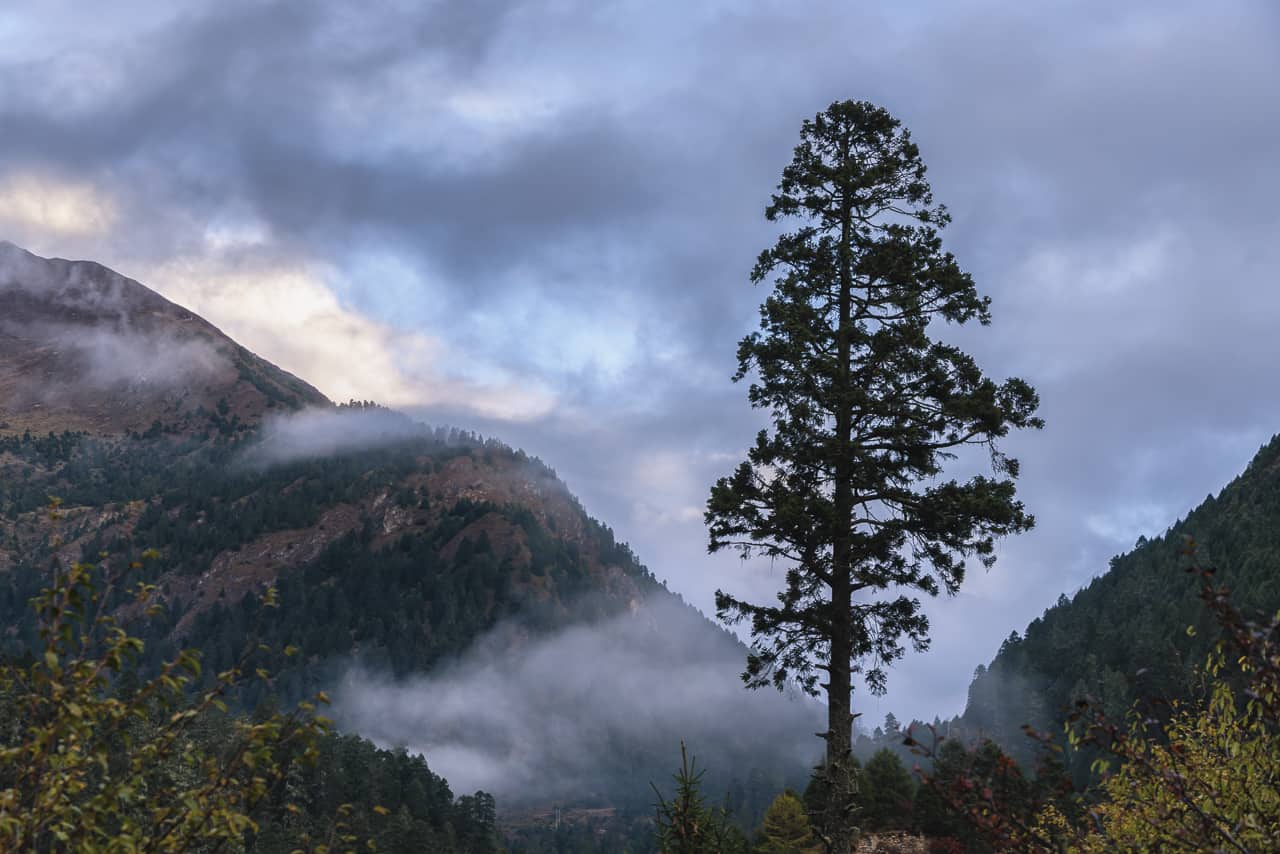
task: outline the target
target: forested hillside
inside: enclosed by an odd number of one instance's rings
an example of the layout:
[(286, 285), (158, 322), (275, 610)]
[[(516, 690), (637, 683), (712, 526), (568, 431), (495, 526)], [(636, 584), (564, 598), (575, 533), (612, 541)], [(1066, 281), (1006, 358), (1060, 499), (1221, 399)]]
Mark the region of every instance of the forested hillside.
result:
[[(242, 684), (231, 699), (233, 713), (287, 707), (320, 691), (336, 692), (350, 671), (377, 681), (384, 694), (409, 685), (408, 709), (462, 704), (458, 721), (404, 721), (377, 734), (385, 744), (427, 749), (426, 761), (351, 740), (328, 741), (319, 771), (301, 781), (320, 820), (345, 796), (367, 813), (376, 802), (392, 808), (404, 839), (435, 840), (441, 850), (486, 850), (494, 823), (492, 798), (481, 793), (455, 802), (432, 761), (433, 751), (463, 742), (492, 768), (513, 770), (497, 776), (516, 850), (551, 850), (631, 837), (651, 845), (652, 781), (666, 785), (683, 737), (715, 768), (707, 791), (731, 796), (743, 822), (754, 822), (783, 785), (802, 785), (812, 757), (795, 747), (813, 731), (808, 710), (774, 695), (744, 704), (736, 675), (746, 652), (737, 640), (667, 591), (606, 526), (591, 518), (549, 467), (499, 442), (454, 429), (430, 428), (365, 401), (335, 407), (316, 390), (239, 346), (198, 316), (98, 264), (41, 258), (4, 243), (0, 253), (0, 520), (0, 656), (18, 663), (40, 647), (39, 626), (28, 604), (60, 565), (93, 563), (106, 610), (144, 642), (139, 671), (143, 679), (184, 648), (200, 651), (203, 689), (251, 649), (246, 666), (272, 675)], [(438, 673), (467, 674), (475, 647), (495, 660), (528, 667), (550, 657), (555, 671), (576, 676), (580, 692), (543, 691), (543, 705), (516, 710), (508, 697), (476, 698), (454, 685), (420, 683)], [(392, 719), (350, 688), (332, 712), (343, 729)], [(139, 583), (152, 584), (163, 609), (145, 614), (128, 592)], [(571, 748), (546, 733), (566, 732), (566, 715), (589, 737)], [(534, 756), (501, 727), (517, 723), (542, 747)], [(681, 669), (697, 673), (698, 694), (679, 684)], [(278, 607), (263, 609), (267, 589), (275, 588)], [(711, 711), (708, 691), (733, 710)], [(258, 850), (273, 850), (272, 831), (266, 828)], [(494, 730), (470, 726), (492, 712)], [(54, 523), (47, 510), (52, 495), (61, 503)], [(595, 655), (612, 643), (614, 660)]]
[[(422, 851), (482, 853), (501, 851), (494, 799), (484, 792), (456, 797), (445, 780), (431, 772), (424, 758), (399, 751), (382, 750), (358, 736), (330, 736), (319, 743), (316, 765), (297, 764), (290, 791), (278, 793), (269, 804), (250, 843), (256, 854), (288, 854), (296, 849), (299, 836), (304, 833), (321, 840), (344, 804), (354, 807), (346, 820), (350, 832), (362, 839), (373, 841), (378, 851), (390, 854), (415, 854)], [(291, 798), (298, 811), (285, 809), (286, 798)]]
[[(201, 650), (206, 684), (259, 641), (273, 651), (253, 653), (247, 664), (271, 672), (271, 682), (252, 681), (235, 699), (237, 708), (286, 707), (320, 690), (335, 692), (353, 666), (392, 685), (455, 663), (480, 639), (489, 637), (489, 653), (518, 661), (529, 646), (545, 658), (566, 629), (579, 625), (586, 647), (561, 644), (557, 667), (570, 674), (608, 646), (611, 634), (622, 631), (632, 673), (611, 676), (622, 691), (610, 715), (592, 723), (601, 687), (575, 713), (556, 698), (525, 710), (531, 727), (563, 725), (540, 716), (574, 714), (585, 732), (581, 750), (547, 751), (531, 761), (524, 746), (504, 743), (505, 734), (471, 727), (452, 736), (420, 731), (411, 723), (390, 733), (391, 744), (411, 733), (429, 743), (453, 739), (495, 761), (517, 748), (505, 801), (517, 850), (556, 850), (580, 837), (611, 851), (629, 837), (645, 850), (651, 840), (652, 781), (665, 786), (680, 737), (691, 741), (714, 767), (707, 791), (729, 796), (740, 820), (751, 826), (781, 787), (803, 784), (808, 759), (792, 747), (812, 728), (804, 711), (778, 696), (756, 695), (746, 705), (733, 677), (743, 657), (741, 644), (662, 587), (609, 529), (589, 517), (547, 466), (497, 442), (454, 430), (431, 430), (380, 408), (353, 404), (258, 430), (97, 438), (81, 432), (0, 437), (0, 616), (10, 627), (0, 642), (4, 655), (19, 658), (38, 646), (37, 624), (26, 604), (46, 581), (51, 560), (96, 562), (113, 592), (108, 604), (144, 642), (143, 671), (151, 672), (183, 647)], [(713, 721), (695, 707), (675, 719), (696, 722), (675, 732), (645, 720), (666, 720), (682, 702), (664, 681), (683, 667), (713, 668), (734, 711)], [(139, 582), (154, 584), (166, 608), (154, 617), (133, 612), (127, 591)], [(447, 800), (410, 812), (402, 823), (426, 822), (439, 831), (453, 820)], [(364, 764), (344, 787), (394, 760), (361, 747)], [(266, 612), (261, 597), (268, 584), (278, 589), (278, 607)], [(63, 500), (56, 525), (47, 519), (50, 494)], [(449, 699), (442, 687), (423, 696), (424, 704)], [(374, 804), (373, 790), (356, 786), (360, 803)], [(553, 804), (571, 818), (559, 825), (547, 811)], [(327, 805), (335, 797), (325, 788), (314, 800)], [(479, 707), (476, 716), (513, 714)], [(430, 774), (425, 763), (404, 773)]]
[[(659, 587), (626, 547), (581, 511), (545, 467), (507, 448), (458, 433), (423, 431), (418, 436), (401, 438), (370, 450), (264, 466), (253, 463), (254, 437), (213, 443), (169, 438), (105, 441), (79, 434), (0, 440), (0, 506), (7, 559), (19, 570), (45, 564), (54, 550), (41, 512), (48, 495), (59, 495), (66, 507), (59, 553), (121, 569), (115, 583), (125, 589), (137, 581), (156, 582), (168, 603), (167, 618), (143, 629), (156, 660), (178, 641), (205, 649), (212, 669), (226, 665), (248, 637), (262, 589), (270, 582), (281, 589), (282, 611), (259, 629), (269, 642), (296, 646), (314, 661), (360, 650), (398, 675), (428, 669), (503, 617), (518, 611), (532, 624), (551, 626), (590, 591), (595, 609), (622, 607)], [(7, 641), (11, 652), (33, 640), (21, 607), (41, 583), (38, 572), (8, 572), (0, 601), (13, 626)], [(295, 666), (280, 675), (281, 696), (297, 698), (317, 686)], [(142, 566), (139, 556), (146, 549), (157, 549), (161, 559)]]
[(1218, 636), (1213, 617), (1198, 596), (1201, 578), (1186, 571), (1193, 561), (1183, 551), (1194, 542), (1196, 563), (1217, 569), (1217, 580), (1231, 589), (1233, 602), (1247, 611), (1272, 612), (1280, 603), (1280, 436), (1261, 449), (1244, 472), (1216, 496), (1212, 495), (1158, 538), (1140, 539), (1132, 551), (1112, 559), (1109, 569), (1072, 597), (1063, 596), (1021, 635), (1015, 632), (1006, 640), (990, 666), (978, 668), (960, 724), (969, 735), (988, 734), (1025, 760), (1031, 745), (1020, 733), (1022, 723), (1057, 732), (1065, 707), (1086, 695), (1098, 699), (1108, 714), (1119, 719), (1136, 698), (1189, 696), (1196, 690), (1191, 669), (1199, 665)]

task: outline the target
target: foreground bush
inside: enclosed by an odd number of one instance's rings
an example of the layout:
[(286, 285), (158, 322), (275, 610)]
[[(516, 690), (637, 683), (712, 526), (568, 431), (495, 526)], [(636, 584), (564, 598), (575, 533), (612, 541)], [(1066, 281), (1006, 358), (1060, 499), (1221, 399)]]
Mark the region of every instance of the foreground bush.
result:
[[(1089, 751), (1101, 785), (1085, 793), (1055, 792), (1029, 800), (1023, 787), (1015, 799), (1004, 784), (1018, 771), (1005, 765), (931, 784), (937, 795), (995, 850), (1035, 850), (1089, 854), (1114, 851), (1227, 851), (1245, 854), (1280, 851), (1280, 614), (1260, 622), (1245, 618), (1231, 603), (1229, 590), (1215, 583), (1214, 570), (1196, 569), (1203, 581), (1201, 596), (1222, 632), (1200, 674), (1208, 687), (1202, 704), (1149, 701), (1130, 710), (1125, 721), (1111, 721), (1097, 703), (1082, 701), (1068, 719), (1068, 750)], [(1194, 544), (1189, 542), (1185, 554), (1194, 555)], [(1062, 749), (1041, 736), (1051, 750)]]
[[(316, 738), (328, 732), (329, 724), (306, 705), (293, 715), (269, 714), (250, 721), (228, 716), (224, 696), (245, 678), (238, 667), (219, 673), (212, 688), (198, 693), (190, 689), (201, 670), (198, 655), (183, 651), (150, 680), (140, 680), (134, 666), (143, 644), (123, 630), (103, 607), (108, 592), (95, 589), (93, 568), (80, 563), (53, 573), (52, 582), (32, 603), (38, 617), (42, 648), (25, 660), (0, 663), (0, 849), (21, 851), (170, 852), (235, 848), (258, 827), (253, 815), (283, 781), (290, 762), (314, 757)], [(155, 609), (152, 589), (141, 585), (135, 592), (135, 607), (142, 612)]]

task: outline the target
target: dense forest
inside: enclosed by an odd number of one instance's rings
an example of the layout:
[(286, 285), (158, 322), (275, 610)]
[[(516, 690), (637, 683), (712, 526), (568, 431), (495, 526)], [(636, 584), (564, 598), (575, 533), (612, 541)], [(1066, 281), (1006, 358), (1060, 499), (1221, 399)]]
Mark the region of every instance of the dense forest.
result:
[[(355, 736), (331, 736), (320, 741), (316, 764), (298, 764), (294, 773), (293, 792), (304, 795), (292, 801), (303, 805), (300, 811), (285, 810), (283, 790), (265, 808), (259, 829), (249, 841), (249, 850), (266, 854), (287, 854), (295, 849), (301, 833), (322, 837), (343, 803), (354, 806), (347, 820), (352, 833), (376, 844), (378, 851), (405, 854), (427, 850), (443, 852), (497, 852), (501, 846), (494, 799), (483, 791), (455, 798), (446, 781), (430, 771), (424, 758), (399, 751), (382, 750)], [(373, 806), (381, 807), (387, 813), (375, 812)]]
[[(554, 484), (554, 472), (517, 451), (462, 431), (413, 429), (411, 435), (348, 452), (265, 465), (245, 463), (262, 447), (262, 434), (229, 422), (224, 432), (184, 438), (160, 428), (124, 439), (102, 439), (75, 432), (0, 437), (0, 507), (8, 569), (0, 579), (0, 611), (10, 628), (2, 641), (6, 658), (19, 661), (39, 646), (39, 625), (27, 603), (49, 581), (45, 569), (58, 559), (98, 563), (100, 584), (109, 584), (109, 604), (143, 642), (139, 678), (154, 673), (184, 647), (200, 651), (204, 688), (250, 649), (245, 665), (272, 673), (271, 679), (247, 681), (232, 699), (234, 709), (284, 708), (333, 685), (353, 659), (403, 678), (455, 656), (502, 619), (516, 618), (532, 634), (608, 615), (647, 595), (669, 595), (609, 529), (586, 516), (562, 487), (555, 488), (574, 513), (577, 536), (565, 536), (565, 515), (485, 498), (432, 493), (432, 478), (455, 462), (512, 468), (512, 478)], [(304, 813), (287, 812), (276, 800), (262, 813), (251, 851), (289, 851), (302, 833), (321, 834), (340, 804), (352, 803), (351, 829), (387, 851), (458, 851), (491, 851), (501, 834), (512, 852), (655, 851), (652, 783), (667, 792), (673, 753), (619, 743), (617, 757), (599, 757), (602, 776), (614, 782), (580, 806), (519, 818), (499, 828), (493, 798), (482, 792), (456, 798), (422, 758), (380, 749), (354, 736), (332, 736), (321, 741), (317, 766), (297, 766), (294, 792), (303, 792)], [(264, 608), (261, 585), (202, 601), (180, 595), (220, 557), (266, 536), (322, 529), (326, 512), (335, 507), (356, 507), (346, 528), (295, 565), (281, 560), (265, 577), (277, 590), (273, 608)], [(751, 758), (717, 754), (705, 789), (720, 799), (745, 840), (783, 787), (804, 785), (803, 768), (752, 767)], [(138, 582), (158, 584), (164, 608), (151, 615), (129, 615), (129, 592)], [(714, 642), (738, 646), (731, 636), (699, 617)], [(408, 520), (408, 530), (386, 534), (387, 512)], [(46, 519), (50, 494), (62, 501), (57, 523)], [(226, 725), (204, 728), (202, 737), (215, 742)], [(375, 805), (392, 811), (386, 818), (372, 812)], [(359, 417), (364, 406), (343, 410)]]
[[(245, 682), (229, 697), (234, 709), (287, 708), (321, 690), (332, 690), (352, 662), (399, 680), (452, 660), (499, 623), (519, 625), (518, 637), (534, 637), (630, 611), (650, 598), (679, 603), (608, 529), (589, 517), (545, 465), (497, 442), (456, 430), (430, 430), (379, 409), (377, 434), (350, 451), (265, 460), (271, 437), (256, 428), (185, 437), (160, 429), (112, 440), (74, 432), (0, 437), (0, 553), (9, 570), (0, 575), (0, 614), (10, 627), (2, 641), (5, 656), (17, 661), (39, 646), (39, 624), (27, 604), (48, 581), (47, 568), (71, 559), (95, 564), (108, 605), (143, 642), (139, 675), (153, 674), (183, 648), (199, 651), (204, 665), (196, 688), (212, 686), (218, 674), (240, 661), (272, 678)], [(616, 749), (593, 760), (599, 771), (584, 800), (563, 802), (564, 820), (523, 812), (505, 829), (513, 852), (653, 850), (653, 782), (665, 790), (674, 755), (670, 741), (628, 744), (620, 734)], [(397, 817), (384, 850), (398, 850), (394, 838), (421, 839), (426, 826), (440, 839), (478, 839), (494, 827), (493, 805), (476, 813), (474, 795), (455, 801), (421, 760), (337, 737), (325, 742), (320, 770), (300, 779), (320, 816), (345, 799), (391, 807)], [(804, 785), (804, 763), (784, 766), (731, 745), (750, 741), (730, 732), (709, 747), (717, 755), (706, 789), (720, 793), (745, 832), (755, 826), (782, 787)], [(735, 659), (743, 653), (733, 636), (688, 609), (685, 628)], [(155, 584), (163, 608), (150, 615), (131, 611), (130, 592), (137, 583)], [(331, 416), (360, 428), (371, 407), (352, 405)], [(257, 850), (272, 851), (277, 832), (268, 821)], [(51, 494), (62, 502), (56, 523), (46, 517)], [(242, 558), (251, 567), (247, 575), (224, 572)], [(266, 584), (274, 586), (272, 608), (263, 607)], [(672, 645), (655, 633), (655, 651)], [(459, 841), (457, 850), (484, 850)]]
[[(289, 559), (268, 560), (262, 580), (278, 584), (282, 603), (279, 615), (257, 628), (267, 642), (297, 646), (310, 661), (348, 654), (357, 648), (398, 675), (425, 670), (509, 614), (519, 611), (525, 620), (543, 627), (564, 619), (569, 607), (608, 608), (659, 586), (609, 530), (581, 514), (582, 538), (556, 537), (554, 515), (540, 518), (527, 506), (466, 497), (431, 497), (430, 476), (462, 456), (483, 466), (500, 457), (511, 470), (526, 468), (548, 483), (555, 474), (515, 451), (456, 432), (397, 442), (394, 446), (261, 468), (238, 465), (249, 440), (216, 443), (160, 438), (119, 442), (91, 440), (79, 434), (1, 439), (0, 513), (10, 518), (9, 541), (20, 546), (18, 566), (40, 566), (52, 556), (52, 530), (40, 530), (39, 511), (55, 493), (68, 508), (103, 508), (102, 516), (69, 518), (59, 535), (76, 546), (76, 558), (123, 569), (111, 578), (119, 591), (143, 580), (171, 589), (164, 618), (139, 627), (155, 662), (166, 656), (177, 638), (204, 651), (212, 669), (227, 663), (244, 645), (255, 620), (262, 585), (194, 601), (181, 595), (182, 581), (207, 571), (216, 558), (276, 532), (294, 532), (297, 540), (318, 527), (321, 545), (292, 573)], [(39, 573), (8, 573), (0, 590), (0, 610), (13, 627), (7, 641), (10, 653), (29, 647), (35, 635), (24, 605), (40, 586)], [(297, 699), (316, 686), (288, 687), (299, 676), (288, 668), (280, 673), (282, 699)], [(325, 510), (351, 507), (342, 530), (323, 535)], [(613, 591), (591, 579), (608, 567), (628, 581)], [(387, 534), (387, 516), (403, 519), (404, 529)], [(141, 553), (155, 549), (160, 559), (141, 562)], [(579, 606), (588, 590), (602, 594)]]
[[(1097, 699), (1110, 716), (1119, 719), (1135, 701), (1146, 698), (1185, 699), (1202, 695), (1204, 686), (1198, 670), (1221, 633), (1198, 595), (1202, 580), (1190, 567), (1214, 567), (1217, 581), (1230, 589), (1234, 603), (1248, 613), (1270, 613), (1280, 606), (1280, 577), (1274, 569), (1280, 557), (1280, 531), (1273, 521), (1280, 517), (1280, 440), (1279, 436), (1260, 449), (1245, 471), (1216, 496), (1211, 495), (1159, 537), (1140, 539), (1131, 552), (1113, 558), (1108, 569), (1072, 597), (1063, 596), (1021, 634), (1012, 632), (990, 665), (978, 667), (957, 732), (993, 737), (1026, 763), (1036, 747), (1020, 733), (1023, 723), (1054, 732), (1074, 702), (1088, 696)], [(1089, 776), (1085, 754), (1072, 766), (1078, 783)]]

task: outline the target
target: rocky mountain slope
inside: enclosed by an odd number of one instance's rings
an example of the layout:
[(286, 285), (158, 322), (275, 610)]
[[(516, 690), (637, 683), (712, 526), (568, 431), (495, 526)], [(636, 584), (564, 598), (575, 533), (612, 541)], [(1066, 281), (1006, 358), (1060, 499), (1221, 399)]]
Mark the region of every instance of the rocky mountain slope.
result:
[(0, 435), (70, 430), (108, 436), (155, 429), (186, 435), (221, 429), (233, 430), (255, 424), (268, 412), (329, 405), (329, 401), (313, 387), (242, 348), (208, 322), (136, 282), (93, 262), (42, 258), (0, 240)]
[[(745, 653), (740, 643), (660, 585), (608, 528), (590, 517), (550, 468), (518, 451), (460, 430), (426, 427), (392, 411), (364, 405), (335, 407), (312, 387), (241, 348), (202, 319), (95, 263), (44, 260), (5, 244), (0, 251), (0, 617), (0, 652), (19, 655), (33, 644), (36, 628), (25, 606), (54, 559), (97, 562), (114, 590), (112, 602), (146, 641), (146, 657), (152, 667), (184, 645), (201, 649), (213, 674), (262, 641), (275, 651), (253, 653), (252, 664), (274, 672), (273, 682), (239, 699), (248, 708), (264, 701), (288, 703), (321, 688), (334, 692), (338, 722), (419, 751), (462, 792), (485, 787), (506, 804), (560, 804), (650, 812), (650, 781), (666, 781), (684, 738), (716, 774), (708, 780), (750, 812), (785, 783), (802, 784), (816, 746), (813, 709), (771, 693), (747, 693), (736, 679)], [(157, 585), (166, 612), (150, 619), (130, 610), (123, 592), (140, 581)], [(46, 508), (50, 494), (63, 499), (61, 519), (51, 523)], [(279, 608), (263, 609), (266, 588), (278, 590)]]

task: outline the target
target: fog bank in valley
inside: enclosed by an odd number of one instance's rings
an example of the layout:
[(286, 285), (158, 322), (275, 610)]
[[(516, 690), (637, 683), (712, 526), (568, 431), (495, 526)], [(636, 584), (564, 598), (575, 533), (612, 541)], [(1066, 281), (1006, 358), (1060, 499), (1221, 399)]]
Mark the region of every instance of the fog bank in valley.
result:
[(747, 691), (739, 677), (744, 665), (743, 648), (675, 598), (653, 596), (627, 611), (599, 621), (572, 626), (548, 636), (531, 637), (516, 623), (501, 624), (456, 661), (423, 677), (398, 682), (358, 666), (348, 671), (333, 701), (337, 723), (382, 744), (424, 753), (431, 768), (447, 779), (455, 792), (488, 790), (506, 804), (580, 798), (603, 793), (620, 780), (636, 791), (647, 791), (649, 780), (664, 784), (678, 764), (681, 739), (711, 772), (746, 774), (752, 766), (804, 775), (820, 754), (821, 709), (811, 701), (770, 690)]

